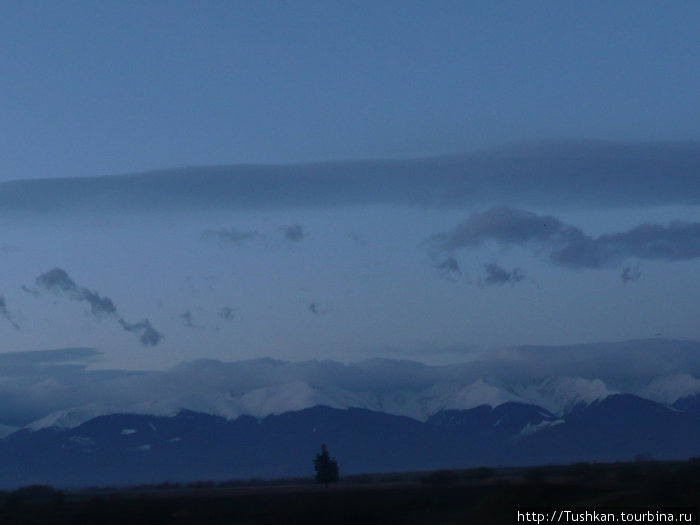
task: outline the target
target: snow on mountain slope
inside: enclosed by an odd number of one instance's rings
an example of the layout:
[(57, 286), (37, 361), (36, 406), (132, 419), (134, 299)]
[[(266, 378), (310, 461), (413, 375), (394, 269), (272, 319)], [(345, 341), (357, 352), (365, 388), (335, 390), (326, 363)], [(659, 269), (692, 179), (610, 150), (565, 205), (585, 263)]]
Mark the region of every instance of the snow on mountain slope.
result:
[(558, 376), (552, 376), (537, 384), (522, 386), (516, 389), (521, 398), (527, 402), (541, 407), (558, 416), (564, 415), (580, 405), (588, 405), (596, 401), (604, 399), (615, 392), (599, 379), (591, 380), (576, 377)]
[(683, 398), (695, 395), (700, 394), (700, 380), (688, 374), (678, 374), (654, 378), (640, 393), (641, 396), (657, 402), (669, 405)]
[(37, 420), (25, 426), (26, 429), (35, 431), (47, 428), (55, 428), (61, 430), (74, 428), (89, 420), (100, 416), (123, 411), (120, 407), (95, 404), (90, 404), (84, 406), (71, 408), (55, 412), (43, 418)]
[(277, 415), (287, 412), (297, 411), (320, 405), (343, 409), (352, 407), (361, 408), (378, 409), (378, 403), (370, 396), (365, 396), (338, 388), (327, 387), (322, 390), (306, 382), (299, 381), (271, 387), (256, 389), (235, 398), (243, 413), (259, 418), (271, 415)]
[(117, 413), (147, 414), (161, 416), (172, 416), (183, 410), (205, 413), (235, 419), (242, 415), (249, 415), (259, 418), (321, 406), (344, 409), (349, 408), (361, 408), (409, 417), (424, 421), (430, 416), (442, 410), (464, 410), (486, 405), (494, 407), (510, 401), (522, 401), (517, 395), (479, 379), (473, 383), (449, 382), (438, 383), (425, 389), (378, 392), (354, 392), (329, 385), (322, 388), (304, 381), (297, 381), (255, 389), (242, 393), (221, 392), (216, 394), (200, 395), (186, 394), (119, 406), (92, 404), (60, 411), (32, 423), (25, 428), (36, 430), (49, 427), (73, 428), (95, 417)]
[[(350, 364), (322, 360), (318, 361), (288, 362), (266, 359), (232, 362), (201, 360), (183, 363), (169, 370), (151, 373), (126, 374), (112, 373), (99, 376), (104, 395), (89, 397), (65, 397), (74, 403), (39, 418), (25, 427), (34, 430), (50, 427), (73, 428), (92, 418), (117, 413), (172, 416), (184, 410), (220, 416), (230, 420), (246, 415), (261, 418), (323, 405), (334, 408), (360, 408), (408, 417), (422, 421), (443, 410), (467, 410), (484, 405), (496, 407), (509, 402), (536, 405), (561, 418), (580, 405), (587, 405), (619, 392), (627, 392), (667, 404), (700, 393), (700, 381), (695, 374), (675, 372), (655, 379), (651, 376), (642, 383), (608, 381), (590, 374), (578, 376), (579, 370), (569, 374), (552, 375), (544, 380), (540, 360), (534, 360), (529, 373), (515, 374), (513, 370), (526, 368), (528, 359), (519, 354), (505, 359), (503, 351), (496, 354), (510, 363), (508, 367), (496, 366), (480, 360), (451, 366), (430, 366), (415, 362), (384, 359), (373, 359)], [(79, 399), (92, 399), (90, 404), (81, 405)], [(545, 356), (554, 353), (544, 348)]]
[(518, 396), (502, 388), (489, 383), (481, 379), (466, 385), (458, 383), (439, 384), (427, 389), (420, 397), (424, 418), (443, 410), (465, 410), (484, 405), (495, 407), (510, 401), (523, 402)]
[(0, 439), (1, 439), (11, 434), (20, 429), (21, 428), (9, 425), (0, 424)]

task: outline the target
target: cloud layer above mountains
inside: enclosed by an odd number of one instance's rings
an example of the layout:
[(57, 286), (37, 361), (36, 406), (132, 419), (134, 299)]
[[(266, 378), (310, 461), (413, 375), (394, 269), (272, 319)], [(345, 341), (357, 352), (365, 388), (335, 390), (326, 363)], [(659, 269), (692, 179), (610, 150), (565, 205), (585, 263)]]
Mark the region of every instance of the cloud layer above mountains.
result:
[[(654, 340), (561, 347), (515, 347), (485, 353), (470, 361), (450, 366), (430, 366), (410, 361), (374, 359), (347, 364), (331, 361), (288, 362), (265, 359), (231, 362), (201, 360), (183, 363), (164, 371), (138, 372), (114, 370), (88, 370), (82, 362), (99, 358), (101, 353), (91, 349), (65, 349), (0, 355), (0, 377), (12, 379), (0, 382), (0, 424), (19, 426), (63, 410), (71, 409), (72, 417), (93, 417), (102, 413), (123, 411), (172, 415), (182, 408), (234, 417), (247, 412), (258, 417), (321, 404), (336, 406), (357, 406), (421, 418), (444, 408), (464, 408), (524, 399), (557, 406), (556, 395), (583, 396), (619, 391), (636, 393), (669, 403), (680, 397), (700, 392), (700, 343)], [(684, 387), (665, 388), (678, 374), (685, 374)]]

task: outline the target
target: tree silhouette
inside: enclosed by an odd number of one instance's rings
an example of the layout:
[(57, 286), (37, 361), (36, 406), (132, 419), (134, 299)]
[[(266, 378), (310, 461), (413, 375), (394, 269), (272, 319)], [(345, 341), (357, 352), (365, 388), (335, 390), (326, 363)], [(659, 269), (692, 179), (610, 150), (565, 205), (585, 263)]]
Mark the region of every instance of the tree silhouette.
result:
[(315, 481), (318, 483), (322, 483), (327, 486), (330, 483), (336, 482), (339, 478), (339, 474), (337, 461), (333, 458), (331, 458), (325, 444), (322, 444), (321, 453), (315, 455), (314, 466), (316, 472)]

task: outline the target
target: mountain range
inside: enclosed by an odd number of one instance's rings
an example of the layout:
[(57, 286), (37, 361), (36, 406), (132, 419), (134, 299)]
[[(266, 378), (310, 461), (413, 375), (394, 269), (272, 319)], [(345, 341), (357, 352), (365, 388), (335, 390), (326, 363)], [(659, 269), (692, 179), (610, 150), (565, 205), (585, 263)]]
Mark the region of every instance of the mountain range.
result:
[[(630, 460), (639, 455), (656, 459), (684, 459), (700, 455), (700, 382), (694, 375), (656, 366), (658, 372), (675, 372), (649, 377), (634, 369), (635, 382), (621, 370), (598, 368), (600, 377), (594, 379), (583, 361), (576, 362), (577, 347), (568, 347), (569, 373), (578, 367), (582, 376), (529, 374), (521, 356), (548, 353), (546, 349), (520, 348), (507, 350), (508, 361), (520, 362), (521, 376), (514, 377), (503, 364), (486, 366), (478, 361), (448, 366), (429, 366), (417, 362), (377, 359), (348, 364), (331, 361), (286, 362), (269, 359), (224, 363), (207, 359), (183, 364), (163, 373), (127, 374), (118, 382), (110, 378), (109, 389), (129, 390), (130, 396), (114, 397), (58, 410), (17, 429), (0, 441), (0, 485), (10, 487), (33, 483), (74, 486), (311, 476), (313, 456), (324, 442), (337, 459), (343, 474), (473, 467)], [(700, 344), (649, 340), (614, 346), (605, 357), (600, 345), (580, 345), (589, 361), (604, 356), (612, 367), (630, 347), (636, 347), (637, 365), (658, 355), (670, 366), (682, 356), (693, 363)], [(549, 369), (557, 369), (554, 358)]]

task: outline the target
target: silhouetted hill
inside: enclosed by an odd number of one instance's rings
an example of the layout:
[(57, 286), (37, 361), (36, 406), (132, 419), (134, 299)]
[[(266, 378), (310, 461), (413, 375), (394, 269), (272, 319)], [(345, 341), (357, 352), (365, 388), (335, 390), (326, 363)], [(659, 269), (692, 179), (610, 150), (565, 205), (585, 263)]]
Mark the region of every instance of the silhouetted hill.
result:
[(700, 417), (630, 395), (613, 395), (558, 418), (541, 408), (521, 403), (506, 403), (494, 408), (483, 406), (468, 410), (439, 412), (425, 422), (405, 417), (356, 408), (336, 409), (321, 406), (257, 419), (245, 415), (234, 420), (186, 411), (172, 417), (120, 414), (97, 417), (71, 429), (44, 428), (36, 431), (22, 430), (0, 441), (0, 485), (17, 486), (38, 483), (66, 486), (108, 485), (261, 477), (274, 478), (311, 475), (313, 457), (323, 442), (338, 460), (342, 474), (460, 468), (488, 465), (531, 465), (545, 463), (628, 460), (640, 453), (661, 459), (682, 459), (700, 454)]

